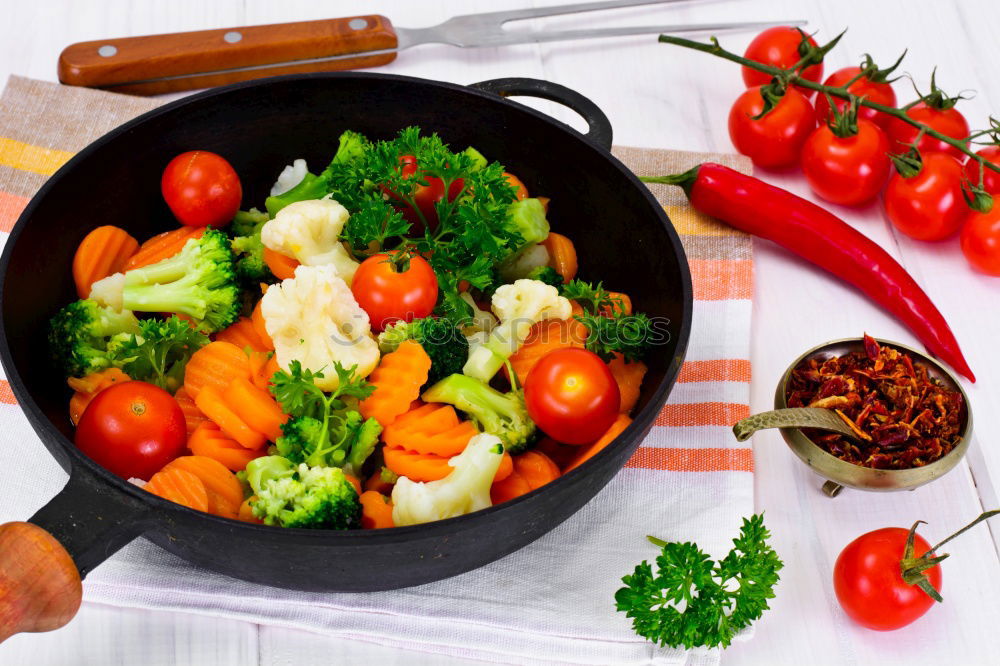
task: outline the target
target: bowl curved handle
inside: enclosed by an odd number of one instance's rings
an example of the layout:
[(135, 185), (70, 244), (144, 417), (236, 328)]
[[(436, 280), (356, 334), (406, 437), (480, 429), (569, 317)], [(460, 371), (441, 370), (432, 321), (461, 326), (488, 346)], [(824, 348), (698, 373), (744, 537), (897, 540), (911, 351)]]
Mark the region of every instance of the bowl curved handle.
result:
[(548, 81), (536, 79), (515, 77), (489, 80), (472, 84), (468, 87), (487, 92), (493, 93), (502, 97), (519, 96), (537, 97), (556, 102), (573, 110), (585, 120), (590, 129), (583, 135), (606, 150), (610, 150), (612, 145), (613, 131), (611, 123), (606, 114), (591, 100), (570, 88)]

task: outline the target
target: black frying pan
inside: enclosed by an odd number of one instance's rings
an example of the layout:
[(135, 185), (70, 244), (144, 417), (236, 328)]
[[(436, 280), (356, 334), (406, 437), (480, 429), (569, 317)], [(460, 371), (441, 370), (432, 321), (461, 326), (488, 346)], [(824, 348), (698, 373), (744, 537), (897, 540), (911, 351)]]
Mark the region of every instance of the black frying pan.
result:
[[(386, 74), (328, 73), (266, 79), (213, 90), (163, 106), (117, 128), (80, 152), (52, 177), (27, 206), (13, 230), (1, 258), (0, 355), (15, 396), (45, 446), (71, 476), (65, 488), (29, 520), (62, 543), (82, 576), (139, 535), (200, 566), (253, 582), (302, 590), (371, 591), (417, 585), (469, 571), (521, 548), (561, 523), (585, 504), (620, 470), (651, 426), (676, 377), (688, 342), (692, 308), (690, 274), (682, 246), (666, 215), (645, 187), (609, 151), (612, 133), (608, 118), (589, 100), (562, 86), (530, 79), (502, 79), (468, 87)], [(580, 255), (581, 276), (628, 293), (638, 310), (669, 320), (670, 339), (652, 353), (634, 423), (610, 446), (578, 469), (527, 495), (481, 512), (425, 525), (384, 530), (342, 532), (271, 528), (219, 518), (169, 503), (119, 479), (92, 462), (74, 447), (67, 412), (68, 391), (59, 373), (46, 365), (45, 325), (58, 308), (76, 298), (69, 266), (78, 243), (91, 228), (103, 224), (118, 225), (141, 240), (176, 225), (159, 193), (159, 177), (168, 160), (184, 150), (205, 149), (222, 154), (234, 165), (244, 184), (244, 207), (261, 204), (279, 168), (300, 156), (316, 167), (330, 159), (341, 131), (352, 128), (372, 138), (388, 138), (409, 124), (438, 133), (457, 150), (471, 145), (517, 174), (535, 194), (551, 197), (550, 219), (554, 229), (572, 237)], [(527, 107), (501, 98), (510, 95), (529, 95), (557, 101), (581, 113), (591, 128), (585, 136)], [(0, 554), (0, 585), (4, 584), (4, 565)]]

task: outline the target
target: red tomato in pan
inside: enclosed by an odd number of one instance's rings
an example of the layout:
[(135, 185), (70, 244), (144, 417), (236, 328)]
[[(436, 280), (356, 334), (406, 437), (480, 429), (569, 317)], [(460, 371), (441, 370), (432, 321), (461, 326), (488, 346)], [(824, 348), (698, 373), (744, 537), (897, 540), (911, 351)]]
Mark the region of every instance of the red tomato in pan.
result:
[(801, 160), (803, 172), (813, 191), (822, 198), (841, 205), (860, 205), (876, 197), (882, 189), (891, 172), (891, 161), (888, 156), (889, 144), (884, 134), (873, 122), (858, 119), (858, 134), (848, 137), (837, 137), (827, 124), (822, 125), (811, 134), (804, 146)]
[[(920, 102), (906, 111), (906, 115), (915, 120), (925, 124), (935, 130), (955, 139), (965, 139), (969, 134), (969, 126), (963, 115), (954, 107), (944, 110), (939, 110)], [(898, 118), (892, 118), (886, 126), (892, 150), (895, 154), (906, 152), (917, 136), (919, 129)], [(944, 152), (961, 160), (964, 155), (960, 150), (938, 139), (924, 135), (918, 145), (918, 150), (923, 154), (931, 152)]]
[(763, 109), (764, 103), (759, 86), (748, 89), (737, 98), (730, 111), (728, 123), (730, 138), (738, 151), (750, 157), (756, 165), (769, 168), (789, 167), (798, 163), (803, 146), (816, 124), (814, 109), (806, 97), (794, 89), (789, 89), (769, 113), (758, 119), (754, 119)]
[(146, 480), (183, 452), (186, 444), (186, 420), (178, 403), (167, 391), (146, 382), (128, 381), (105, 388), (90, 402), (84, 411), (75, 434), (75, 444), (82, 452), (109, 471), (124, 479), (135, 478)]
[(193, 227), (215, 226), (220, 227), (229, 223), (239, 209), (242, 196), (241, 183), (235, 170), (223, 157), (208, 151), (197, 150), (182, 153), (169, 162), (162, 175), (161, 182), (161, 192), (171, 211), (182, 224)]
[(596, 441), (606, 432), (617, 416), (620, 403), (620, 390), (608, 366), (595, 353), (579, 348), (562, 348), (546, 354), (529, 373), (524, 384), (524, 393), (528, 414), (543, 432), (557, 441), (568, 444), (584, 444)]
[[(436, 204), (444, 198), (444, 182), (440, 178), (427, 175), (419, 169), (416, 158), (412, 155), (404, 155), (399, 157), (400, 171), (403, 178), (416, 181), (410, 196), (414, 205), (412, 207), (401, 195), (383, 187), (384, 192), (401, 204), (404, 218), (413, 225), (416, 232), (423, 231), (425, 220), (432, 229), (436, 226), (438, 221)], [(449, 187), (448, 201), (453, 201), (461, 192), (464, 186), (464, 180), (459, 178), (452, 182)]]
[[(754, 61), (786, 69), (796, 64), (805, 55), (802, 43), (803, 35), (797, 28), (785, 26), (777, 26), (765, 30), (755, 37), (744, 53), (744, 57)], [(771, 79), (771, 75), (743, 66), (742, 77), (747, 87), (757, 86), (767, 84)], [(819, 83), (823, 73), (823, 63), (806, 67), (802, 74), (804, 78)], [(807, 43), (813, 47), (818, 46), (812, 36), (806, 36)], [(813, 91), (799, 88), (805, 95), (812, 95)]]
[(438, 284), (436, 276), (429, 263), (420, 256), (411, 256), (404, 270), (400, 270), (390, 254), (380, 253), (366, 259), (358, 268), (353, 278), (351, 288), (357, 302), (370, 317), (372, 329), (377, 332), (382, 331), (393, 322), (400, 320), (407, 322), (430, 315), (436, 304), (438, 293)]
[[(929, 610), (935, 601), (917, 586), (906, 583), (901, 576), (900, 562), (904, 553), (908, 530), (903, 528), (883, 528), (862, 535), (846, 546), (837, 559), (833, 571), (835, 593), (842, 608), (854, 621), (870, 629), (886, 631), (900, 628), (913, 622)], [(924, 572), (934, 588), (940, 591), (943, 582), (939, 564)], [(918, 557), (930, 550), (930, 545), (917, 533), (914, 542), (914, 555)]]
[(923, 154), (923, 163), (918, 174), (906, 179), (898, 173), (893, 174), (889, 181), (884, 197), (885, 209), (890, 220), (900, 231), (915, 239), (929, 241), (943, 240), (958, 231), (970, 210), (963, 196), (964, 171), (961, 163), (949, 155), (937, 152)]
[[(891, 107), (895, 107), (897, 102), (895, 93), (890, 83), (883, 82), (879, 83), (873, 82), (865, 77), (858, 79), (847, 88), (849, 92), (859, 97), (863, 97), (869, 101)], [(861, 67), (853, 66), (840, 69), (829, 76), (823, 84), (828, 86), (840, 87), (860, 75)], [(877, 110), (862, 106), (858, 106), (858, 118), (871, 121), (885, 129), (892, 116), (888, 116)], [(815, 100), (816, 115), (818, 122), (824, 123), (832, 119), (831, 108), (825, 95), (819, 94)], [(848, 104), (847, 99), (833, 98), (836, 109), (842, 109)]]

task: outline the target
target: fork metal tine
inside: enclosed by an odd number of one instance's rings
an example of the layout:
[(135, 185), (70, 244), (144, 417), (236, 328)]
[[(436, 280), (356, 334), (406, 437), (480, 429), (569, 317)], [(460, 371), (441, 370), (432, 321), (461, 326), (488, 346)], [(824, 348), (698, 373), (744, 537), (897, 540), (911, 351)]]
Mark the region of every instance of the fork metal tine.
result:
[(760, 22), (725, 22), (698, 24), (685, 24), (654, 26), (636, 26), (554, 31), (503, 31), (495, 41), (491, 39), (485, 46), (494, 46), (538, 42), (566, 41), (573, 40), (649, 34), (714, 33), (738, 30), (754, 31), (779, 25), (796, 26), (806, 25), (806, 21), (762, 21)]
[(690, 2), (694, 0), (603, 0), (603, 1), (579, 3), (566, 5), (554, 5), (541, 7), (454, 16), (451, 20), (456, 21), (473, 18), (485, 25), (491, 23), (498, 26), (510, 21), (611, 9), (659, 4), (672, 4), (684, 2)]

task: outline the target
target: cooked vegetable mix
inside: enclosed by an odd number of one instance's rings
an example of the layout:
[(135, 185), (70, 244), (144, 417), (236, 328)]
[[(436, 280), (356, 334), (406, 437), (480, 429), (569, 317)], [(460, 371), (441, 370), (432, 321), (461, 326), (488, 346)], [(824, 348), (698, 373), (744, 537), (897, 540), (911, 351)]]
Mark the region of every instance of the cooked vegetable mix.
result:
[[(316, 174), (300, 159), (283, 170), (261, 209), (235, 210), (233, 194), (243, 191), (233, 168), (220, 156), (198, 150), (178, 156), (164, 174), (163, 193), (182, 226), (139, 243), (119, 228), (101, 227), (83, 239), (73, 272), (80, 298), (53, 316), (48, 337), (53, 356), (75, 392), (69, 404), (80, 447), (110, 470), (175, 503), (228, 518), (274, 526), (328, 529), (387, 528), (444, 519), (489, 507), (533, 491), (597, 453), (628, 425), (655, 332), (650, 318), (633, 311), (627, 296), (575, 278), (579, 261), (571, 239), (550, 231), (547, 199), (530, 197), (524, 183), (473, 149), (453, 153), (439, 138), (409, 127), (389, 141), (372, 141), (350, 130), (342, 135), (332, 163)], [(546, 417), (536, 423), (524, 395), (535, 368), (565, 350), (584, 355), (603, 397), (597, 414), (572, 394), (547, 388)], [(574, 450), (558, 463), (536, 447), (546, 434), (548, 446)], [(196, 179), (198, 188), (181, 197), (186, 177)], [(213, 199), (212, 177), (224, 181)], [(568, 433), (564, 445), (550, 439)]]

